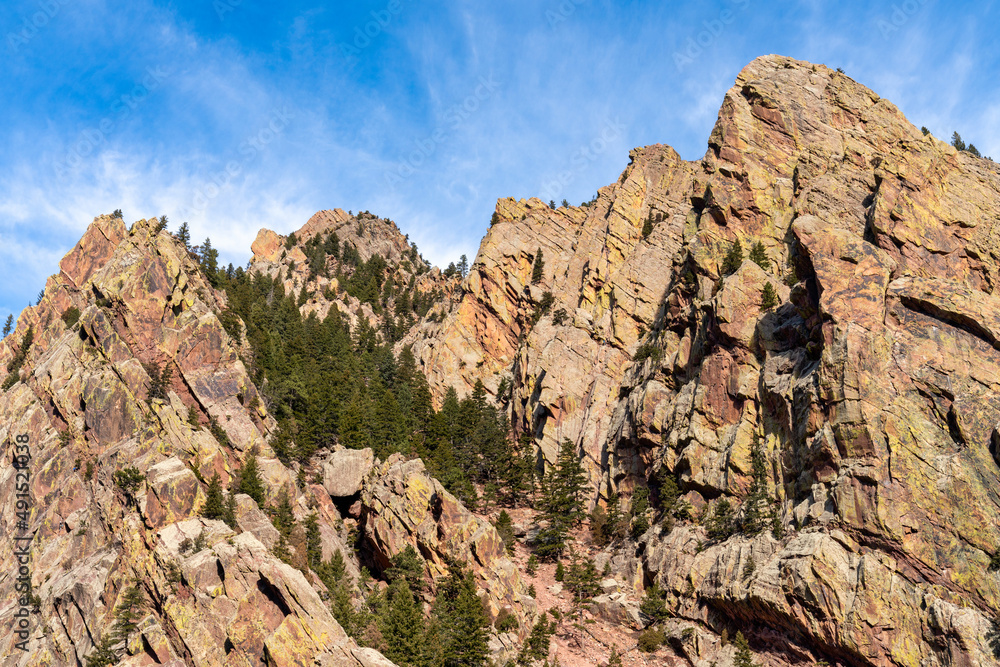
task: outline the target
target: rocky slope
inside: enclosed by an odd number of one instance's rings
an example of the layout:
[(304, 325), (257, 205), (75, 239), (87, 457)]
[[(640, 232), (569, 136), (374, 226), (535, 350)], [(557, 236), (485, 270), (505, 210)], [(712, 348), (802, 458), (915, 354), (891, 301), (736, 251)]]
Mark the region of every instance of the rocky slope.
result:
[[(451, 385), (466, 394), (480, 380), (549, 465), (564, 438), (576, 445), (588, 471), (593, 506), (652, 490), (651, 529), (592, 553), (611, 575), (581, 624), (563, 623), (555, 650), (562, 664), (586, 664), (612, 644), (634, 649), (638, 598), (656, 582), (673, 617), (662, 624), (670, 643), (650, 659), (661, 664), (731, 665), (735, 650), (722, 639), (743, 631), (762, 664), (935, 667), (996, 664), (1000, 584), (989, 563), (1000, 547), (996, 528), (1000, 512), (1000, 322), (996, 322), (1000, 168), (921, 133), (893, 105), (838, 71), (771, 55), (750, 63), (726, 96), (703, 160), (687, 163), (665, 145), (636, 149), (620, 179), (586, 206), (551, 209), (541, 201), (504, 199), (464, 281), (428, 267), (391, 221), (335, 210), (318, 213), (292, 238), (261, 230), (250, 269), (279, 278), (305, 314), (339, 309), (354, 326), (363, 317), (398, 346), (411, 345), (439, 403)], [(0, 363), (12, 370), (0, 399), (0, 435), (10, 452), (0, 464), (0, 489), (14, 499), (16, 435), (30, 433), (33, 514), (24, 528), (11, 501), (0, 511), (0, 530), (32, 536), (32, 583), (38, 598), (26, 654), (15, 649), (15, 578), (0, 578), (0, 642), (12, 665), (79, 665), (109, 631), (126, 588), (138, 581), (146, 604), (139, 628), (122, 647), (125, 665), (384, 665), (385, 657), (356, 645), (332, 618), (321, 582), (273, 556), (279, 533), (251, 497), (238, 496), (237, 527), (197, 518), (213, 472), (226, 484), (256, 450), (271, 497), (286, 489), (298, 519), (318, 515), (325, 557), (341, 549), (355, 575), (361, 564), (348, 543), (376, 570), (412, 544), (435, 577), (455, 558), (469, 560), (492, 618), (506, 610), (518, 619), (517, 631), (492, 637), (497, 657), (511, 656), (542, 609), (565, 605), (548, 573), (526, 577), (524, 544), (508, 558), (492, 525), (468, 511), (415, 461), (335, 449), (307, 474), (276, 460), (267, 442), (276, 426), (243, 364), (247, 343), (233, 340), (219, 321), (227, 306), (176, 239), (144, 220), (127, 229), (119, 218), (101, 217), (62, 263), (39, 304), (22, 312), (16, 331), (0, 344)], [(375, 298), (354, 278), (374, 256), (386, 261)], [(125, 491), (113, 474), (133, 464), (145, 474), (135, 491)], [(151, 397), (150, 364), (171, 370), (163, 398)], [(15, 543), (0, 547), (0, 568), (16, 572)], [(316, 252), (334, 236), (351, 259)], [(759, 502), (767, 509), (766, 531), (749, 519)], [(731, 252), (735, 243), (758, 252), (739, 263)], [(761, 302), (769, 283), (778, 303)], [(78, 323), (61, 319), (74, 306)], [(727, 501), (734, 516), (719, 519)]]
[[(994, 659), (988, 643), (1000, 604), (997, 577), (987, 567), (998, 546), (998, 348), (994, 322), (1000, 170), (993, 162), (962, 153), (911, 125), (893, 105), (838, 71), (771, 55), (752, 62), (726, 95), (704, 159), (687, 163), (663, 145), (638, 149), (617, 183), (602, 189), (591, 207), (550, 210), (538, 200), (503, 200), (467, 279), (460, 304), (437, 333), (414, 346), (438, 392), (451, 383), (467, 387), (480, 378), (495, 392), (506, 372), (514, 379), (510, 407), (517, 427), (532, 434), (549, 463), (563, 437), (579, 445), (601, 503), (615, 490), (624, 494), (672, 475), (696, 511), (727, 497), (737, 506), (751, 487), (751, 445), (758, 438), (766, 454), (767, 489), (778, 500), (782, 539), (765, 534), (708, 541), (703, 527), (688, 521), (663, 520), (640, 540), (634, 565), (667, 590), (671, 610), (717, 631), (739, 625), (778, 661), (832, 660), (854, 665), (989, 665)], [(723, 275), (723, 260), (735, 242), (764, 245), (767, 269), (747, 260), (730, 275)], [(530, 313), (550, 290), (555, 303), (535, 324)], [(764, 310), (759, 296), (769, 282), (782, 302)], [(531, 282), (533, 258), (540, 249), (545, 260), (542, 281)]]
[[(437, 328), (437, 320), (450, 305), (450, 297), (457, 287), (458, 278), (446, 276), (438, 269), (430, 266), (391, 220), (380, 218), (368, 212), (346, 213), (340, 209), (317, 212), (304, 226), (285, 237), (267, 229), (261, 229), (253, 245), (249, 270), (280, 279), (286, 293), (300, 294), (304, 289), (307, 297), (299, 308), (305, 317), (314, 312), (322, 320), (335, 306), (354, 327), (360, 317), (366, 318), (377, 331), (383, 329), (388, 316), (400, 317), (398, 338), (412, 337), (418, 329), (432, 334)], [(340, 257), (324, 256), (315, 270), (310, 262), (310, 242), (331, 236), (336, 236), (340, 248), (354, 248), (361, 263), (378, 256), (384, 260), (392, 287), (386, 289), (378, 307), (372, 301), (364, 301), (350, 291), (348, 284), (356, 269)], [(410, 319), (403, 323), (402, 313), (395, 308), (404, 291), (412, 295), (405, 310)]]
[[(119, 217), (98, 217), (50, 280), (41, 303), (22, 312), (16, 331), (2, 342), (0, 362), (11, 369), (0, 404), (0, 436), (11, 453), (0, 467), (0, 486), (13, 500), (19, 471), (12, 465), (14, 447), (23, 433), (29, 437), (30, 513), (20, 518), (16, 502), (4, 503), (0, 520), (6, 535), (27, 537), (32, 591), (26, 602), (30, 631), (19, 637), (13, 630), (21, 609), (12, 576), (0, 581), (0, 618), (5, 665), (81, 665), (111, 633), (128, 588), (137, 583), (142, 599), (137, 629), (118, 645), (122, 665), (330, 665), (380, 667), (392, 664), (375, 651), (357, 646), (332, 617), (321, 581), (275, 556), (279, 533), (250, 496), (236, 495), (236, 527), (197, 517), (207, 498), (206, 480), (217, 473), (225, 486), (255, 451), (269, 498), (288, 492), (298, 521), (317, 515), (324, 558), (341, 550), (355, 576), (360, 566), (346, 539), (353, 525), (372, 535), (371, 555), (386, 562), (408, 543), (418, 544), (415, 525), (391, 523), (369, 531), (386, 509), (428, 514), (427, 506), (411, 507), (395, 487), (376, 493), (377, 505), (361, 503), (358, 513), (341, 515), (337, 500), (358, 501), (361, 479), (344, 495), (344, 475), (335, 489), (309, 483), (275, 459), (266, 441), (275, 425), (239, 357), (243, 346), (228, 336), (217, 315), (225, 310), (225, 295), (209, 286), (190, 253), (154, 220), (137, 222), (128, 230)], [(483, 586), (495, 596), (494, 613), (507, 604), (524, 619), (532, 612), (517, 599), (524, 589), (496, 544), (500, 541), (493, 527), (458, 508), (447, 513), (446, 529), (474, 537)], [(14, 541), (7, 540), (0, 554), (5, 572), (18, 572)], [(142, 473), (132, 489), (115, 477), (132, 466)], [(157, 382), (150, 374), (168, 378), (160, 396), (151, 395)], [(292, 539), (291, 562), (301, 562), (305, 555)], [(465, 542), (440, 547), (448, 556)], [(440, 561), (427, 574), (441, 574)], [(369, 453), (368, 472), (377, 462)]]

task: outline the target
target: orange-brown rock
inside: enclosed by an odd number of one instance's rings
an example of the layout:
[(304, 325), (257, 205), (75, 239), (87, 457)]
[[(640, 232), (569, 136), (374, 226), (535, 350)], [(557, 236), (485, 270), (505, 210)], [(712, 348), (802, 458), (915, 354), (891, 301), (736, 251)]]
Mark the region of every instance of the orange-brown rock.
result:
[(424, 558), (428, 575), (432, 581), (447, 574), (449, 561), (465, 562), (476, 575), (490, 616), (495, 618), (503, 608), (516, 615), (523, 630), (529, 630), (534, 614), (534, 601), (527, 594), (527, 588), (513, 563), (506, 555), (502, 539), (491, 524), (475, 516), (438, 482), (429, 475), (420, 459), (406, 460), (394, 454), (384, 463), (379, 462), (369, 476), (365, 477), (361, 490), (363, 532), (366, 544), (379, 569), (389, 568), (391, 559), (410, 545)]
[[(3, 504), (0, 523), (7, 535), (32, 534), (30, 580), (41, 604), (32, 616), (26, 652), (16, 649), (12, 622), (18, 610), (13, 578), (0, 583), (1, 644), (7, 664), (26, 667), (83, 665), (97, 643), (111, 631), (122, 592), (134, 582), (139, 585), (148, 614), (120, 647), (122, 665), (212, 666), (258, 664), (263, 654), (275, 665), (379, 666), (388, 664), (375, 652), (362, 650), (345, 635), (310, 580), (272, 555), (256, 536), (277, 541), (277, 532), (251, 498), (240, 497), (238, 535), (221, 522), (196, 518), (206, 499), (206, 478), (217, 472), (225, 484), (243, 464), (245, 449), (260, 448), (261, 469), (270, 489), (293, 488), (294, 475), (273, 458), (264, 437), (275, 424), (264, 408), (249, 408), (258, 393), (240, 360), (238, 342), (230, 340), (218, 318), (226, 297), (212, 289), (185, 248), (152, 221), (139, 221), (127, 230), (119, 218), (99, 217), (61, 264), (62, 272), (49, 280), (42, 302), (21, 314), (16, 334), (5, 339), (0, 354), (6, 365), (30, 326), (37, 333), (19, 374), (0, 396), (0, 441), (11, 443), (20, 433), (29, 436), (32, 512), (27, 520), (17, 517), (14, 503)], [(170, 369), (167, 399), (149, 397), (150, 378), (144, 364)], [(334, 507), (322, 513), (325, 549), (342, 548)], [(190, 423), (189, 414), (214, 418), (228, 437), (228, 444)], [(15, 498), (15, 471), (8, 456), (0, 467), (0, 488)], [(135, 489), (122, 489), (114, 473), (135, 467), (143, 478)], [(0, 564), (16, 572), (15, 542), (8, 539), (0, 549)], [(82, 311), (78, 323), (68, 330), (60, 316), (72, 305)]]
[[(506, 374), (515, 385), (508, 403), (516, 427), (532, 434), (549, 463), (563, 437), (582, 447), (598, 501), (646, 485), (670, 475), (697, 506), (726, 495), (738, 506), (751, 487), (753, 443), (761, 442), (783, 539), (737, 537), (706, 545), (703, 530), (682, 519), (671, 532), (644, 536), (643, 566), (671, 591), (669, 602), (677, 614), (718, 629), (738, 618), (749, 636), (785, 636), (784, 653), (857, 665), (992, 665), (992, 619), (1000, 615), (1000, 586), (987, 565), (998, 549), (996, 488), (1000, 488), (1000, 347), (994, 309), (1000, 212), (1000, 168), (924, 134), (888, 102), (838, 71), (773, 55), (751, 62), (726, 95), (704, 159), (686, 163), (662, 145), (635, 150), (627, 170), (588, 207), (550, 209), (537, 200), (498, 202), (497, 217), (463, 286), (463, 299), (438, 330), (429, 332), (414, 346), (438, 396), (452, 383), (467, 391), (480, 379), (494, 392)], [(738, 239), (746, 252), (759, 242), (767, 259), (722, 276), (723, 258)], [(531, 262), (540, 248), (546, 265), (540, 282), (531, 284)], [(781, 303), (762, 310), (760, 294), (769, 281)], [(532, 315), (546, 290), (555, 301), (547, 314)]]

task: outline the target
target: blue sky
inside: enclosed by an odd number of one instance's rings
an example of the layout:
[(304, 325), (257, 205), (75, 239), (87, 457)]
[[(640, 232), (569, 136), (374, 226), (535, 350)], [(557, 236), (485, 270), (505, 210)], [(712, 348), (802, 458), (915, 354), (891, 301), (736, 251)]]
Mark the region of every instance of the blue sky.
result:
[(732, 0), (693, 2), (558, 0), (489, 2), (393, 0), (334, 2), (231, 0), (8, 0), (0, 5), (0, 92), (4, 101), (0, 140), (0, 318), (29, 304), (95, 215), (122, 208), (127, 221), (166, 214), (173, 229), (187, 220), (197, 241), (209, 235), (225, 261), (243, 265), (259, 227), (286, 233), (300, 226), (317, 210), (337, 207), (391, 217), (436, 265), (475, 254), (497, 198), (539, 196), (579, 203), (619, 176), (634, 146), (666, 142), (688, 160), (701, 157), (724, 94), (745, 63), (771, 52), (838, 67), (893, 102), (915, 123), (946, 139), (955, 129), (987, 155), (1000, 156), (1000, 60), (995, 41), (1000, 12), (994, 2), (965, 3), (912, 0), (890, 4)]

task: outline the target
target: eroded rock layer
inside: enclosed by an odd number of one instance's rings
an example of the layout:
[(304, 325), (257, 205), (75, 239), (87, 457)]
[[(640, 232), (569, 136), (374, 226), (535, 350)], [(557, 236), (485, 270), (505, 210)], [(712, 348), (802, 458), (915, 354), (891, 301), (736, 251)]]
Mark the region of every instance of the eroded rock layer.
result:
[[(687, 163), (663, 145), (637, 149), (618, 182), (601, 190), (590, 207), (551, 209), (538, 200), (503, 200), (465, 283), (462, 300), (437, 333), (415, 345), (434, 388), (470, 387), (478, 378), (496, 392), (506, 372), (514, 385), (508, 400), (515, 425), (532, 434), (550, 464), (563, 438), (576, 443), (587, 461), (597, 501), (623, 493), (673, 476), (696, 517), (727, 497), (737, 509), (752, 486), (752, 444), (759, 441), (766, 457), (767, 491), (777, 501), (778, 533), (707, 540), (704, 527), (686, 519), (660, 521), (640, 542), (644, 579), (661, 583), (675, 612), (721, 630), (730, 617), (758, 627), (760, 644), (793, 661), (824, 656), (859, 665), (990, 665), (1000, 586), (987, 565), (998, 548), (1000, 359), (994, 303), (1000, 248), (1000, 168), (919, 131), (893, 105), (838, 71), (770, 55), (750, 63), (726, 95), (704, 159)], [(757, 243), (756, 262), (722, 266), (736, 241), (746, 257)], [(531, 280), (536, 253), (545, 259), (542, 280)], [(761, 299), (769, 283), (779, 304), (769, 308)], [(537, 315), (549, 291), (552, 307)]]

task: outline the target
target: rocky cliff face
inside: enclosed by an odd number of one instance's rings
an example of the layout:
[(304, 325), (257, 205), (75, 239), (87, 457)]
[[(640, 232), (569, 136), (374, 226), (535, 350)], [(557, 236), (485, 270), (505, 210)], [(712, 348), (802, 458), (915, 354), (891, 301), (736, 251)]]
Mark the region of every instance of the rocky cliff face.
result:
[[(428, 264), (392, 221), (380, 218), (368, 212), (346, 213), (340, 209), (317, 212), (301, 229), (283, 237), (268, 229), (261, 229), (252, 246), (253, 255), (249, 270), (280, 279), (286, 293), (300, 295), (304, 289), (307, 295), (299, 309), (305, 317), (314, 312), (319, 319), (325, 318), (332, 308), (337, 308), (354, 327), (362, 316), (377, 330), (383, 329), (388, 316), (399, 317), (399, 332), (392, 337), (402, 340), (400, 347), (410, 341), (418, 330), (430, 335), (438, 328), (437, 319), (450, 305), (450, 298), (457, 285), (457, 278), (450, 278)], [(337, 237), (339, 248), (353, 248), (359, 261), (366, 262), (377, 256), (384, 259), (393, 287), (386, 291), (378, 306), (351, 293), (346, 284), (356, 269), (340, 255), (329, 255), (316, 262), (310, 243), (331, 236)], [(398, 300), (393, 290), (399, 292), (409, 291), (424, 298), (425, 304), (409, 302), (405, 309), (395, 310)], [(402, 310), (411, 318), (404, 322)]]
[[(742, 630), (763, 663), (925, 667), (996, 664), (1000, 584), (989, 564), (1000, 547), (1000, 323), (998, 316), (1000, 169), (916, 130), (893, 105), (837, 71), (772, 55), (750, 63), (726, 96), (703, 160), (687, 163), (665, 145), (636, 149), (620, 179), (586, 206), (551, 209), (541, 201), (503, 199), (467, 277), (462, 281), (428, 268), (391, 222), (367, 214), (321, 211), (290, 239), (263, 229), (254, 244), (251, 269), (279, 278), (305, 314), (338, 308), (353, 325), (363, 317), (402, 347), (410, 344), (439, 402), (450, 385), (466, 394), (479, 379), (549, 464), (566, 438), (585, 461), (595, 505), (651, 488), (650, 530), (605, 552), (621, 609), (655, 581), (673, 618), (666, 624), (673, 651), (691, 665), (730, 664), (733, 652), (720, 638)], [(274, 422), (240, 358), (248, 350), (219, 323), (227, 305), (181, 245), (149, 220), (126, 228), (120, 219), (102, 216), (61, 264), (40, 304), (23, 312), (15, 332), (0, 344), (0, 363), (10, 370), (0, 402), (0, 437), (11, 452), (0, 465), (0, 491), (15, 498), (14, 438), (30, 433), (32, 586), (39, 599), (26, 654), (14, 649), (15, 580), (0, 578), (0, 636), (11, 665), (79, 665), (107, 635), (127, 586), (138, 581), (147, 607), (123, 649), (126, 665), (385, 665), (384, 658), (348, 639), (322, 600), (324, 585), (272, 555), (279, 534), (252, 498), (238, 496), (237, 527), (198, 518), (212, 473), (226, 483), (256, 450), (270, 492), (289, 491), (296, 516), (318, 515), (324, 556), (347, 549), (349, 528), (357, 528), (362, 550), (376, 568), (413, 544), (436, 576), (456, 557), (470, 561), (490, 613), (511, 612), (525, 635), (538, 608), (491, 525), (470, 513), (415, 461), (336, 451), (309, 476), (270, 457)], [(373, 300), (351, 281), (359, 265), (378, 255), (394, 287)], [(357, 253), (350, 261), (315, 254), (332, 236)], [(146, 478), (128, 493), (113, 477), (126, 466), (137, 466)], [(150, 365), (170, 370), (162, 397), (151, 396)], [(0, 526), (9, 536), (19, 531), (15, 504), (4, 502)], [(768, 529), (750, 529), (749, 512), (763, 501)], [(0, 547), (0, 569), (15, 572), (14, 543)], [(597, 613), (615, 616), (608, 601)]]
[[(269, 456), (265, 438), (273, 424), (247, 375), (234, 344), (216, 317), (225, 297), (208, 286), (184, 247), (150, 221), (139, 221), (128, 230), (119, 218), (99, 217), (49, 281), (42, 302), (22, 313), (16, 332), (5, 340), (0, 362), (14, 360), (30, 327), (35, 339), (0, 402), (0, 436), (11, 450), (18, 434), (29, 435), (31, 517), (20, 525), (14, 502), (3, 504), (4, 534), (30, 536), (32, 594), (31, 633), (21, 649), (11, 627), (18, 609), (14, 580), (6, 577), (0, 587), (4, 665), (80, 665), (110, 633), (125, 589), (137, 582), (144, 601), (137, 628), (123, 647), (122, 665), (258, 665), (263, 658), (273, 665), (385, 665), (383, 658), (349, 640), (304, 574), (273, 556), (265, 545), (274, 530), (251, 499), (241, 496), (238, 532), (220, 522), (195, 518), (206, 497), (205, 480), (217, 472), (225, 484), (253, 447), (260, 450), (265, 481), (274, 490), (293, 487), (291, 473)], [(153, 381), (143, 363), (169, 370), (163, 399), (148, 396)], [(145, 479), (128, 493), (113, 475), (129, 466), (143, 471)], [(8, 456), (0, 474), (0, 485), (8, 498), (15, 498), (16, 473)], [(18, 570), (12, 540), (6, 540), (0, 554), (5, 573)], [(328, 516), (324, 533), (325, 551), (344, 547)], [(321, 486), (292, 492), (302, 504), (314, 494), (331, 505)], [(61, 316), (72, 308), (79, 310), (79, 322), (64, 322)], [(201, 428), (212, 419), (218, 429)]]
[[(753, 483), (751, 447), (758, 440), (766, 456), (766, 487), (778, 503), (782, 539), (764, 535), (707, 540), (703, 527), (684, 521), (661, 523), (640, 540), (639, 566), (666, 589), (672, 610), (721, 631), (732, 618), (758, 628), (756, 645), (792, 661), (823, 657), (859, 665), (974, 665), (994, 661), (989, 644), (1000, 588), (987, 564), (998, 547), (998, 348), (991, 305), (996, 298), (1000, 169), (992, 162), (963, 153), (912, 126), (892, 104), (837, 71), (771, 55), (748, 65), (726, 97), (703, 160), (684, 163), (666, 146), (638, 149), (617, 184), (602, 189), (591, 207), (550, 210), (539, 201), (503, 200), (463, 288), (462, 301), (438, 333), (415, 346), (435, 386), (483, 381), (495, 392), (505, 372), (514, 380), (510, 404), (515, 424), (533, 435), (548, 462), (564, 437), (579, 445), (600, 498), (674, 478), (696, 511), (727, 497), (738, 507)], [(723, 270), (724, 258), (738, 240), (745, 252), (760, 242), (765, 260)], [(531, 314), (549, 290), (555, 302), (536, 322)], [(532, 264), (539, 249), (545, 262), (543, 278), (532, 284)], [(768, 282), (781, 303), (762, 308), (761, 295)]]

